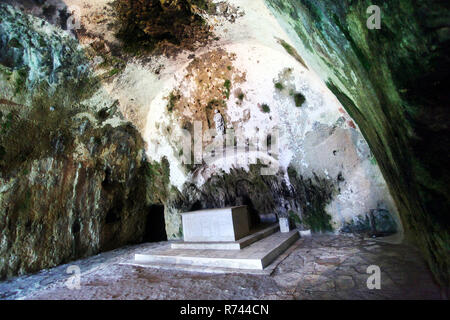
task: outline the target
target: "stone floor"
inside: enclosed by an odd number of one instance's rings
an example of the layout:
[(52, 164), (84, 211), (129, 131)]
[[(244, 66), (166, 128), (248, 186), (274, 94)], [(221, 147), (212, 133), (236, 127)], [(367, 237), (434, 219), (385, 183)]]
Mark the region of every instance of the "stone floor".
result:
[[(133, 259), (135, 253), (151, 248), (157, 249), (167, 243), (142, 244), (119, 249), (27, 276), (18, 277), (0, 283), (0, 299), (7, 299), (440, 299), (440, 292), (418, 251), (411, 246), (390, 244), (351, 236), (315, 235), (298, 240), (274, 269), (272, 274), (261, 275), (249, 274), (211, 274), (137, 267), (121, 264)], [(381, 289), (368, 289), (366, 284), (369, 276), (366, 272), (369, 265), (378, 265), (381, 270)], [(68, 289), (66, 285), (67, 280), (71, 275), (66, 273), (68, 265), (78, 265), (81, 270), (81, 289)]]
[(135, 257), (135, 261), (140, 265), (147, 263), (150, 267), (155, 263), (162, 264), (166, 264), (166, 267), (173, 268), (174, 265), (184, 265), (192, 269), (196, 268), (198, 272), (202, 272), (204, 267), (220, 269), (227, 269), (262, 270), (269, 265), (300, 238), (298, 230), (292, 230), (286, 233), (276, 232), (240, 250), (221, 250), (199, 249), (173, 249), (170, 244), (158, 250), (147, 250), (142, 252)]

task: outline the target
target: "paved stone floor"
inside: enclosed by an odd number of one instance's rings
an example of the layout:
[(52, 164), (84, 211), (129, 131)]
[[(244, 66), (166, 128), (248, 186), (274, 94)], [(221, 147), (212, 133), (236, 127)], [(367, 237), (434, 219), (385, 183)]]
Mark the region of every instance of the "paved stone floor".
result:
[[(411, 246), (390, 244), (351, 236), (314, 235), (299, 240), (285, 258), (280, 262), (271, 275), (225, 274), (212, 274), (162, 270), (119, 264), (132, 260), (135, 254), (149, 248), (157, 248), (166, 244), (162, 243), (143, 244), (119, 249), (27, 276), (23, 276), (0, 282), (0, 299), (7, 299), (440, 299), (440, 292), (418, 251)], [(65, 284), (70, 276), (66, 271), (69, 265), (79, 265), (81, 272), (81, 282), (80, 289), (69, 290)], [(366, 268), (371, 265), (378, 265), (381, 270), (381, 289), (369, 290), (366, 285), (369, 275)]]

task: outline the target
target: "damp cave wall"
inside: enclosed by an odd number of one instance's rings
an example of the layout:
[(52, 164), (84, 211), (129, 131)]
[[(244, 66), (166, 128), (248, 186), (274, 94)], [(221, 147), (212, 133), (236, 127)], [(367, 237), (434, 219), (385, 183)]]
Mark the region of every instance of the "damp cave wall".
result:
[[(446, 1), (393, 0), (389, 1), (369, 0), (354, 1), (310, 0), (265, 0), (267, 5), (289, 34), (296, 48), (311, 68), (316, 71), (357, 123), (375, 156), (398, 208), (404, 225), (407, 239), (415, 242), (421, 249), (440, 284), (449, 287), (449, 179), (449, 161), (448, 72), (450, 65), (449, 43), (450, 37), (450, 4)], [(378, 5), (381, 10), (381, 29), (368, 30), (366, 23), (371, 14), (366, 11), (372, 5)]]

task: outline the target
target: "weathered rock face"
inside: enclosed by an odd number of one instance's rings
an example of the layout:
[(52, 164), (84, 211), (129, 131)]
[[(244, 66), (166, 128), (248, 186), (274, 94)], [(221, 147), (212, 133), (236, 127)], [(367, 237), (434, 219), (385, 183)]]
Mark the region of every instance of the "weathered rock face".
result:
[(89, 98), (96, 86), (86, 70), (86, 60), (76, 41), (57, 29), (39, 19), (24, 15), (10, 7), (0, 5), (1, 26), (0, 31), (1, 46), (0, 99), (0, 278), (34, 271), (131, 243), (141, 241), (145, 232), (148, 210), (147, 203), (147, 185), (150, 177), (148, 164), (145, 160), (144, 143), (137, 130), (128, 123), (121, 121), (117, 113), (115, 104), (105, 106), (105, 100), (94, 107), (84, 104), (85, 98)]
[(195, 14), (192, 5), (198, 2), (205, 5), (205, 1), (174, 0), (168, 1), (153, 0), (147, 1), (134, 1), (120, 0), (116, 2), (115, 7), (121, 26), (120, 34), (128, 44), (133, 41), (138, 42), (140, 46), (151, 45), (162, 40), (166, 40), (179, 43), (189, 35), (186, 31), (194, 21), (201, 25), (201, 17)]
[(2, 5), (0, 8), (0, 16), (2, 20), (0, 27), (0, 62), (3, 66), (22, 71), (26, 79), (28, 87), (32, 87), (39, 81), (45, 80), (49, 85), (60, 83), (71, 79), (84, 78), (87, 72), (88, 62), (78, 43), (68, 38), (66, 34), (56, 29), (51, 25), (40, 19), (35, 19), (31, 16), (24, 14), (10, 6)]
[[(202, 48), (187, 46), (194, 51), (174, 57), (141, 57), (128, 62), (120, 55), (113, 14), (106, 6), (109, 0), (91, 2), (79, 0), (82, 29), (76, 33), (79, 42), (88, 47), (97, 71), (106, 80), (100, 90), (89, 76), (86, 58), (76, 42), (41, 20), (27, 17), (1, 5), (0, 47), (1, 121), (0, 156), (0, 221), (4, 226), (0, 240), (1, 276), (33, 270), (140, 239), (143, 234), (147, 203), (164, 203), (167, 233), (171, 239), (182, 236), (179, 212), (210, 207), (246, 204), (262, 218), (270, 219), (275, 214), (290, 215), (299, 227), (321, 231), (363, 232), (382, 236), (402, 229), (396, 215), (398, 206), (410, 233), (417, 238), (441, 283), (448, 283), (448, 168), (436, 164), (436, 157), (443, 158), (448, 148), (448, 121), (444, 106), (448, 99), (442, 86), (448, 64), (448, 11), (439, 3), (393, 1), (382, 5), (382, 30), (368, 30), (366, 26), (368, 1), (261, 0), (220, 2), (214, 14), (201, 13), (219, 36)], [(183, 163), (184, 144), (176, 136), (187, 131), (193, 133), (194, 121), (201, 122), (204, 131), (212, 127), (214, 109), (220, 110), (227, 127), (243, 131), (242, 139), (262, 138), (258, 142), (248, 141), (253, 150), (249, 160), (275, 160), (270, 153), (260, 152), (261, 142), (276, 129), (280, 129), (279, 171), (265, 177), (258, 173), (259, 166), (237, 163), (236, 159), (191, 165)], [(58, 1), (7, 1), (29, 3), (28, 9), (61, 26), (67, 22), (66, 4)], [(139, 133), (120, 118), (121, 113), (135, 125)], [(212, 139), (206, 138), (202, 146), (206, 148)], [(145, 157), (157, 162), (146, 163)]]
[[(233, 181), (235, 172), (249, 171), (248, 163), (276, 161), (279, 167), (272, 174), (277, 183), (291, 184), (288, 168), (295, 171), (305, 181), (327, 181), (327, 193), (333, 189), (330, 201), (324, 201), (326, 215), (330, 217), (331, 228), (325, 230), (339, 231), (345, 226), (367, 218), (372, 210), (385, 209), (394, 219), (400, 232), (401, 226), (394, 204), (373, 155), (357, 126), (332, 94), (314, 73), (310, 72), (296, 50), (286, 42), (288, 38), (262, 0), (239, 4), (234, 1), (218, 3), (215, 10), (201, 13), (207, 23), (211, 25), (220, 37), (191, 54), (181, 54), (175, 58), (156, 56), (128, 61), (109, 69), (103, 67), (111, 62), (121, 60), (108, 55), (114, 55), (116, 50), (105, 53), (106, 48), (117, 48), (113, 23), (113, 14), (97, 2), (90, 6), (78, 2), (83, 30), (76, 33), (80, 42), (102, 61), (97, 70), (110, 78), (104, 86), (110, 98), (118, 100), (118, 109), (139, 129), (145, 140), (147, 158), (157, 162), (166, 157), (170, 167), (170, 177), (163, 173), (173, 187), (169, 193), (191, 194), (191, 184), (201, 190), (203, 184), (214, 183), (215, 174), (228, 181)], [(248, 139), (249, 152), (243, 150), (227, 159), (193, 165), (183, 163), (193, 150), (180, 137), (187, 131), (193, 136), (196, 123), (201, 122), (201, 135), (214, 127), (214, 112), (219, 109), (227, 128), (231, 127), (241, 141)], [(234, 192), (232, 186), (225, 186), (222, 196), (225, 200), (209, 201), (207, 196), (199, 200), (202, 207), (223, 203), (239, 203), (244, 195)], [(166, 221), (169, 237), (179, 235), (179, 208), (169, 205), (166, 209)], [(276, 213), (284, 209), (283, 200), (274, 188), (267, 191), (272, 193), (269, 198), (277, 199), (271, 206), (259, 207), (261, 214)], [(262, 150), (265, 141), (274, 140), (279, 132), (280, 138), (276, 155), (272, 156)], [(254, 183), (247, 186), (248, 194), (258, 199), (258, 185)], [(204, 156), (208, 157), (206, 150), (213, 140), (206, 136), (201, 143)], [(43, 8), (35, 7), (27, 10), (43, 15)], [(295, 219), (303, 220), (300, 210), (293, 210)], [(303, 195), (293, 193), (290, 197), (297, 198), (297, 207)], [(50, 20), (60, 25), (53, 15)], [(316, 190), (322, 190), (319, 183)], [(203, 191), (214, 193), (213, 189)]]
[(4, 277), (26, 272), (30, 272), (127, 244), (140, 241), (144, 233), (146, 216), (145, 193), (145, 173), (142, 164), (142, 142), (134, 129), (125, 127), (113, 128), (108, 126), (99, 130), (89, 129), (85, 131), (83, 137), (74, 134), (75, 142), (61, 142), (61, 148), (74, 148), (74, 154), (52, 154), (40, 159), (28, 159), (16, 167), (13, 172), (1, 175), (0, 204), (0, 236), (1, 240), (0, 255), (0, 276)]
[(177, 238), (182, 236), (182, 229), (180, 212), (212, 208), (216, 208), (239, 205), (247, 205), (251, 220), (254, 225), (260, 222), (276, 222), (276, 216), (290, 217), (297, 227), (311, 229), (315, 231), (332, 231), (331, 216), (327, 214), (325, 208), (336, 192), (332, 182), (316, 177), (306, 179), (298, 175), (294, 169), (288, 169), (290, 179), (286, 180), (285, 174), (281, 171), (274, 175), (261, 175), (261, 164), (251, 165), (248, 171), (243, 169), (233, 169), (228, 173), (222, 172), (212, 176), (203, 186), (198, 186), (192, 183), (184, 185), (183, 192), (172, 193), (166, 203), (166, 230), (168, 237)]
[[(443, 1), (361, 1), (265, 0), (290, 36), (295, 46), (308, 65), (317, 72), (330, 88), (359, 126), (371, 148), (387, 181), (409, 235), (420, 245), (441, 284), (448, 286), (450, 270), (449, 243), (449, 180), (448, 155), (449, 119), (447, 109), (449, 98), (447, 89), (449, 62), (449, 4)], [(369, 30), (365, 24), (370, 16), (366, 11), (373, 3), (381, 7), (381, 29)]]
[[(124, 100), (125, 112), (147, 114), (143, 122), (140, 116), (149, 158), (157, 161), (165, 155), (170, 163), (170, 182), (183, 194), (191, 194), (190, 184), (201, 190), (203, 184), (215, 183), (215, 174), (232, 184), (237, 168), (249, 172), (249, 164), (275, 162), (278, 166), (272, 174), (279, 185), (284, 178), (286, 186), (292, 183), (287, 169), (295, 170), (306, 181), (326, 181), (334, 190), (323, 211), (330, 217), (331, 231), (338, 232), (345, 226), (370, 217), (371, 210), (383, 209), (389, 212), (401, 233), (401, 225), (385, 182), (367, 143), (353, 120), (322, 81), (306, 67), (299, 53), (283, 39), (289, 40), (262, 1), (253, 1), (241, 6), (245, 13), (232, 23), (223, 18), (214, 28), (222, 38), (217, 46), (205, 47), (189, 57), (180, 57), (175, 61), (161, 60), (166, 66), (155, 76), (148, 66), (138, 62), (130, 63), (114, 84), (115, 93)], [(210, 136), (209, 131), (215, 132), (215, 111), (219, 111), (224, 121), (227, 132), (233, 132), (239, 145), (234, 148), (226, 132), (226, 155), (210, 158), (207, 149), (218, 140)], [(246, 189), (254, 191), (234, 191), (233, 184), (222, 189), (220, 196), (227, 201), (209, 201), (207, 197), (216, 197), (214, 188), (208, 191), (212, 194), (198, 201), (203, 206), (239, 203), (242, 196), (258, 199), (260, 195), (258, 183), (249, 184)], [(166, 220), (169, 237), (178, 234), (179, 218), (174, 207), (168, 206)], [(259, 207), (261, 214), (275, 213), (281, 209), (282, 195), (270, 187), (267, 191), (267, 198), (278, 199), (272, 206)], [(203, 157), (193, 165), (183, 165), (192, 158), (193, 151)], [(303, 197), (300, 191), (289, 196), (297, 199), (299, 207)], [(125, 94), (133, 95), (133, 104), (126, 104)], [(202, 151), (195, 151), (190, 139), (197, 139), (197, 146)], [(160, 90), (148, 90), (150, 79)], [(269, 153), (266, 147), (269, 140), (273, 141), (273, 149)], [(303, 219), (299, 211), (293, 210), (298, 220)], [(367, 227), (365, 231), (373, 233), (372, 228)]]

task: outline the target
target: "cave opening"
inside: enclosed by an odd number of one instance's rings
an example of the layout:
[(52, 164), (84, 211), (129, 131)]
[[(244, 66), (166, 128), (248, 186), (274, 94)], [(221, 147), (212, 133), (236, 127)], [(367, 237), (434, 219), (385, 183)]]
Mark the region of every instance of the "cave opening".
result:
[(143, 242), (152, 242), (167, 241), (167, 237), (165, 225), (164, 212), (164, 205), (151, 205), (148, 210), (148, 213), (146, 217), (145, 225), (145, 229), (143, 238)]

